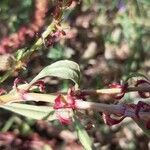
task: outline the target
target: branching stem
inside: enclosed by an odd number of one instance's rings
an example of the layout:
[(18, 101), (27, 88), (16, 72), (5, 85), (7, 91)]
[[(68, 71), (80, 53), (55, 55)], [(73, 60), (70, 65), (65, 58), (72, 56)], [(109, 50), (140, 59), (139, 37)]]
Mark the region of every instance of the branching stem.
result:
[[(90, 102), (81, 100), (77, 99), (79, 100), (75, 100), (76, 108), (76, 109), (80, 109), (87, 110), (87, 109), (96, 111), (100, 112), (104, 112), (110, 114), (114, 114), (121, 115), (125, 114), (126, 116), (134, 118), (137, 117), (135, 111), (135, 109), (129, 109), (129, 107), (126, 111), (126, 106), (123, 104), (115, 104), (117, 105), (111, 104), (105, 104), (93, 102)], [(52, 94), (34, 93), (24, 93), (23, 95), (20, 93), (15, 92), (17, 93), (15, 94), (8, 94), (0, 96), (0, 100), (1, 104), (2, 105), (6, 103), (18, 102), (25, 101), (33, 101), (37, 102), (41, 101), (44, 102), (48, 102), (52, 107), (54, 104), (54, 100), (58, 94), (59, 93)], [(87, 92), (90, 92), (90, 94), (101, 94), (105, 93), (105, 91), (109, 90), (110, 94), (111, 94), (117, 93), (120, 90), (111, 89), (101, 89), (103, 90), (86, 90), (82, 91), (82, 89), (80, 92), (85, 92), (88, 94)], [(150, 111), (148, 112), (144, 112), (140, 111), (139, 114), (140, 118), (146, 119), (150, 119)], [(128, 88), (132, 91), (149, 91), (144, 88), (142, 89), (141, 87), (133, 88)], [(111, 92), (111, 90), (112, 90), (112, 93)], [(78, 92), (80, 91), (76, 91)]]

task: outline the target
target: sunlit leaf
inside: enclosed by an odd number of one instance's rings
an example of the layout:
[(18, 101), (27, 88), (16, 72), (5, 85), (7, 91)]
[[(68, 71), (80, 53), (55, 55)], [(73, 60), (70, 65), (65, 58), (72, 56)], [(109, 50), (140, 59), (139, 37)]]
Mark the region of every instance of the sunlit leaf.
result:
[(144, 75), (140, 73), (132, 73), (130, 74), (126, 77), (125, 82), (126, 82), (131, 78), (136, 77), (140, 77), (144, 78), (148, 80), (148, 78)]
[(88, 134), (81, 123), (80, 122), (76, 117), (73, 117), (75, 130), (76, 130), (78, 137), (85, 150), (92, 150), (93, 149), (92, 146), (92, 142)]
[(26, 104), (14, 103), (8, 103), (10, 104), (6, 104), (2, 106), (0, 106), (0, 107), (16, 113), (20, 114), (20, 115), (34, 119), (38, 119), (38, 120), (42, 119), (47, 118), (48, 121), (49, 119), (49, 121), (57, 119), (54, 114), (54, 111), (52, 107), (44, 106), (38, 106)]
[(79, 85), (80, 76), (80, 72), (79, 65), (76, 63), (72, 61), (66, 60), (62, 60), (58, 61), (46, 67), (28, 84), (31, 85), (38, 80), (47, 76), (59, 77), (60, 78), (65, 79), (69, 79), (73, 81), (76, 85)]

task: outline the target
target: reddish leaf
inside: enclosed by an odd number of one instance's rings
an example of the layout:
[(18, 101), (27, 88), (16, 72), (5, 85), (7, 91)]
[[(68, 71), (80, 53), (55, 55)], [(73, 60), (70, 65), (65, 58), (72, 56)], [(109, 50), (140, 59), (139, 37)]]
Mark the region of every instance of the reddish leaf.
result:
[[(149, 98), (150, 96), (150, 92), (144, 92), (138, 91), (139, 94), (141, 98)], [(147, 80), (139, 80), (137, 81), (135, 86), (138, 87), (139, 85), (146, 84), (150, 85), (150, 82)]]
[(110, 126), (120, 123), (125, 117), (126, 116), (122, 116), (120, 119), (116, 119), (112, 118), (110, 114), (103, 113), (102, 117), (104, 121), (104, 123)]

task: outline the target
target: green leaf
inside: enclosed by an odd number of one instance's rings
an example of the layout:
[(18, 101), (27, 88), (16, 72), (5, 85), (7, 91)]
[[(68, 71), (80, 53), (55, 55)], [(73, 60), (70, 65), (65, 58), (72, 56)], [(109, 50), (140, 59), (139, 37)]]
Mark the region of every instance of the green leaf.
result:
[(130, 79), (134, 77), (142, 77), (146, 79), (147, 80), (149, 80), (146, 76), (140, 73), (132, 73), (130, 74), (126, 77), (125, 82), (126, 82)]
[(64, 49), (61, 45), (57, 44), (57, 45), (49, 49), (49, 51), (47, 55), (47, 57), (53, 60), (59, 60), (65, 58), (65, 54), (66, 54), (64, 51)]
[(16, 52), (15, 56), (16, 55), (15, 57), (17, 61), (21, 60), (21, 59), (23, 56), (25, 52), (25, 49), (20, 49)]
[(74, 126), (76, 130), (78, 137), (85, 150), (92, 150), (92, 142), (88, 134), (84, 128), (83, 126), (78, 119), (74, 116), (73, 118), (74, 122)]
[(54, 109), (52, 107), (44, 106), (38, 106), (26, 104), (14, 103), (10, 103), (6, 104), (2, 106), (0, 106), (0, 107), (11, 111), (19, 114), (23, 116), (28, 117), (34, 119), (38, 119), (38, 120), (42, 119), (47, 118), (47, 120), (51, 121), (57, 119), (54, 114)]
[(58, 61), (46, 67), (28, 84), (31, 85), (38, 80), (47, 76), (60, 77), (58, 78), (68, 79), (72, 80), (76, 85), (79, 85), (80, 75), (80, 69), (78, 64), (72, 61), (68, 60), (62, 60)]
[(11, 74), (12, 76), (12, 71), (10, 70), (8, 70), (4, 75), (0, 76), (0, 83), (4, 82)]
[(150, 1), (148, 0), (138, 0), (139, 3), (142, 3), (146, 5), (150, 5)]

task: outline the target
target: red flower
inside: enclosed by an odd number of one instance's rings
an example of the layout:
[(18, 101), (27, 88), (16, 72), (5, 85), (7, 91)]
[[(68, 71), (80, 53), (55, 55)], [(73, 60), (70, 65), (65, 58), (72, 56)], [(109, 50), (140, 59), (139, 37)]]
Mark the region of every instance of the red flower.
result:
[(58, 95), (55, 100), (54, 109), (69, 108), (75, 109), (73, 108), (77, 107), (75, 105), (75, 98), (73, 94), (73, 90), (71, 89), (69, 89), (67, 95), (66, 99), (63, 95)]
[(62, 124), (67, 125), (71, 124), (71, 119), (72, 109), (65, 108), (67, 109), (59, 109), (55, 110), (56, 115), (58, 119)]
[[(58, 95), (55, 100), (55, 103), (53, 108), (56, 110), (56, 114), (59, 121), (64, 124), (70, 124), (71, 122), (70, 113), (73, 111), (71, 110), (76, 108), (75, 101), (74, 93), (72, 89), (69, 89), (66, 97), (62, 95)], [(66, 110), (65, 114), (66, 113), (65, 115), (64, 115), (61, 110), (64, 110), (62, 111)]]
[[(141, 118), (140, 119), (139, 112), (150, 112), (150, 105), (144, 102), (140, 101), (136, 104), (124, 104), (124, 109), (122, 113), (123, 114), (111, 114), (103, 113), (103, 116), (102, 117), (105, 123), (106, 124), (111, 126), (119, 123), (125, 118), (127, 117), (131, 117), (132, 119), (136, 121), (140, 121), (144, 122), (146, 128), (149, 129), (150, 129), (150, 121), (149, 119)], [(115, 115), (117, 117), (121, 117), (118, 119), (114, 118), (110, 115)]]
[(0, 88), (0, 95), (6, 94), (8, 92), (2, 88)]

